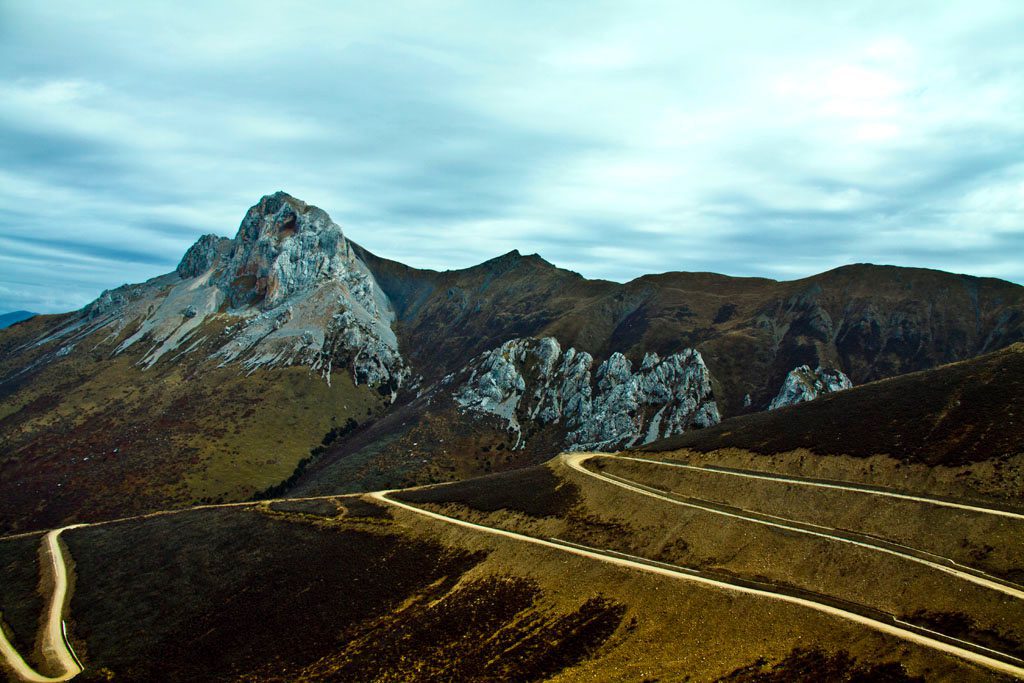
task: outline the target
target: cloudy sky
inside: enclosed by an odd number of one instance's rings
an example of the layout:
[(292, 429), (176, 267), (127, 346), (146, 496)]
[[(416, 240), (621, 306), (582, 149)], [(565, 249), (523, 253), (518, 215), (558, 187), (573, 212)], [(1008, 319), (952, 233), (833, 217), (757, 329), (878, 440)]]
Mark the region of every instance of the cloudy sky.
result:
[(233, 235), (243, 214), (260, 196), (281, 188), (328, 211), (352, 239), (381, 255), (425, 268), (462, 268), (515, 248), (591, 276), (624, 281), (650, 271), (700, 270), (791, 279), (855, 261), (923, 266), (1024, 281), (1024, 2), (765, 2), (761, 3), (529, 2), (179, 2), (155, 3), (0, 0), (0, 310), (59, 311), (79, 307), (106, 288), (168, 272), (195, 238), (206, 232)]

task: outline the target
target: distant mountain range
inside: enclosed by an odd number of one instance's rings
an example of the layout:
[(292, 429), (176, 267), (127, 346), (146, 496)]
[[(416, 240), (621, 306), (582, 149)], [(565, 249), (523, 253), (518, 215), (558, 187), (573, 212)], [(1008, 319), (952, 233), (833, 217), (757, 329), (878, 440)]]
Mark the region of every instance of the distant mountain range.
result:
[(417, 269), (376, 256), (349, 240), (325, 212), (281, 192), (264, 197), (248, 211), (234, 239), (206, 235), (190, 248), (173, 273), (106, 292), (79, 312), (35, 317), (0, 334), (0, 529), (26, 529), (212, 501), (234, 501), (274, 494), (352, 491), (453, 479), (536, 464), (562, 449), (613, 450), (655, 442), (715, 425), (727, 418), (777, 409), (835, 391), (988, 353), (1024, 339), (1024, 288), (1008, 282), (928, 270), (857, 264), (791, 282), (700, 273), (647, 275), (624, 284), (588, 279), (516, 250), (469, 269), (441, 272)]
[(36, 313), (23, 310), (16, 311), (0, 314), (0, 329), (6, 328), (14, 324), (31, 318), (37, 315)]

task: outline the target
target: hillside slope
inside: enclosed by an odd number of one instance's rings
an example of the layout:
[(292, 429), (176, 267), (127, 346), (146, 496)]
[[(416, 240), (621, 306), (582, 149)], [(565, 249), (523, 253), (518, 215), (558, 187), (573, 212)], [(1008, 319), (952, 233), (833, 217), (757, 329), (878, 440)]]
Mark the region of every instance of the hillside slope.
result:
[[(74, 589), (65, 614), (68, 639), (85, 668), (80, 680), (256, 681), (445, 680), (783, 680), (816, 681), (854, 674), (857, 680), (921, 681), (925, 680), (1000, 681), (991, 669), (937, 649), (935, 636), (924, 645), (800, 603), (772, 598), (776, 591), (871, 614), (897, 616), (925, 635), (935, 619), (954, 619), (953, 638), (979, 643), (970, 652), (1019, 652), (1021, 606), (921, 567), (830, 543), (720, 519), (636, 495), (554, 462), (548, 465), (455, 486), (384, 497), (344, 497), (196, 510), (66, 530), (61, 538), (74, 568)], [(0, 541), (0, 605), (19, 644), (31, 643), (38, 602), (28, 568), (38, 570), (34, 537)], [(978, 521), (956, 515), (943, 519), (983, 541), (1009, 537)], [(758, 586), (757, 594), (705, 584), (705, 578), (728, 586)], [(29, 657), (33, 667), (46, 667), (38, 651)], [(823, 556), (831, 558), (828, 571), (816, 571)], [(603, 550), (580, 555), (579, 547)]]
[[(288, 680), (687, 680), (759, 683), (774, 681), (1002, 681), (1024, 676), (1024, 457), (1020, 425), (1024, 343), (977, 358), (857, 387), (775, 411), (742, 416), (620, 454), (573, 452), (511, 471), (429, 487), (363, 495), (274, 500), (169, 512), (67, 529), (60, 538), (71, 579), (70, 600), (60, 617), (84, 671), (77, 680), (283, 681)], [(38, 644), (49, 587), (40, 534), (0, 538), (0, 608), (5, 636), (38, 672), (54, 665)], [(406, 453), (382, 426), (442, 418), (412, 402), (386, 407), (381, 419), (342, 438), (376, 444), (394, 459)], [(327, 453), (307, 470), (323, 476)], [(524, 451), (504, 449), (501, 457), (522, 458)]]
[(31, 318), (0, 333), (0, 529), (25, 529), (209, 501), (238, 501), (271, 490), (337, 492), (465, 477), (538, 463), (563, 448), (613, 450), (676, 435), (768, 407), (797, 367), (839, 378), (833, 385), (858, 384), (975, 356), (1024, 339), (1024, 288), (1007, 282), (918, 269), (855, 265), (788, 283), (694, 272), (645, 276), (625, 284), (589, 280), (533, 256), (512, 252), (469, 269), (442, 272), (416, 269), (373, 255), (349, 240), (325, 212), (281, 192), (264, 197), (246, 213), (233, 240), (207, 234), (188, 250), (173, 273), (108, 291), (79, 312)]
[(904, 462), (931, 465), (961, 466), (984, 461), (1002, 461), (1024, 454), (1024, 344), (1018, 343), (996, 352), (965, 361), (864, 385), (796, 406), (734, 418), (715, 427), (662, 440), (640, 447), (640, 451), (657, 452), (687, 450), (701, 453), (730, 448), (766, 455), (803, 449), (820, 455), (846, 455), (864, 458), (882, 454)]

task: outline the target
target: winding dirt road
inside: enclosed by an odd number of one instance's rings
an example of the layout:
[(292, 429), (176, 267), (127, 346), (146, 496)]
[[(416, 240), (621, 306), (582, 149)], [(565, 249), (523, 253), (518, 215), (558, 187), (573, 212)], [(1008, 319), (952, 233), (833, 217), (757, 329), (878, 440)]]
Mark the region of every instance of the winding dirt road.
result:
[[(473, 523), (427, 510), (387, 497), (394, 490), (366, 494), (384, 503), (437, 520), (629, 568), (799, 605), (853, 622), (1024, 680), (1024, 659), (941, 634), (852, 604), (757, 582), (706, 575), (699, 570), (667, 564), (606, 549), (592, 548), (560, 539), (542, 539)], [(726, 475), (762, 479), (892, 497), (989, 514), (1024, 519), (1024, 514), (976, 505), (876, 489), (860, 485), (809, 480), (762, 473), (705, 467), (602, 453), (565, 453), (560, 456), (567, 466), (586, 475), (639, 494), (688, 507), (854, 545), (899, 556), (1024, 600), (1024, 588), (934, 554), (843, 530), (837, 530), (692, 498), (674, 498), (661, 491), (618, 476), (590, 471), (582, 464), (591, 457), (617, 458)], [(54, 582), (40, 644), (49, 668), (63, 673), (48, 677), (29, 666), (0, 629), (0, 654), (9, 668), (24, 682), (49, 683), (71, 680), (84, 670), (66, 636), (64, 614), (68, 597), (68, 566), (59, 541), (62, 532), (80, 527), (99, 526), (206, 509), (249, 507), (276, 502), (275, 500), (203, 505), (184, 509), (160, 511), (88, 524), (76, 524), (48, 531), (42, 539), (42, 552), (50, 560)], [(290, 501), (334, 499), (338, 494), (279, 500)], [(0, 541), (33, 535), (36, 531), (1, 537)]]
[(777, 590), (755, 587), (746, 582), (733, 582), (701, 575), (699, 571), (633, 557), (619, 553), (584, 546), (557, 539), (541, 539), (498, 528), (489, 527), (417, 507), (388, 497), (394, 490), (377, 492), (368, 495), (378, 501), (419, 515), (482, 532), (554, 549), (610, 564), (736, 592), (794, 604), (862, 625), (880, 632), (957, 657), (992, 670), (1024, 680), (1024, 661), (1011, 655), (968, 643), (936, 634), (931, 636), (927, 630), (890, 618), (888, 622), (839, 607)]
[(668, 493), (625, 478), (588, 469), (582, 464), (586, 461), (595, 458), (617, 459), (666, 464), (647, 460), (601, 453), (566, 453), (561, 455), (562, 461), (572, 469), (602, 481), (636, 493), (673, 504), (762, 525), (851, 545), (894, 556), (923, 565), (958, 578), (1019, 599), (1024, 599), (1024, 587), (961, 564), (952, 559), (919, 549), (870, 537), (860, 533), (791, 520), (786, 520), (770, 515), (694, 498), (680, 498)]
[[(842, 490), (846, 491), (907, 500), (979, 513), (1024, 520), (1024, 513), (1006, 508), (985, 506), (946, 498), (932, 497), (886, 489), (879, 487), (848, 482), (833, 481), (747, 470), (714, 466), (700, 466), (677, 462), (617, 455), (614, 458), (627, 460), (721, 475), (764, 480), (813, 487)], [(613, 457), (605, 453), (581, 453), (579, 455)]]
[(43, 540), (43, 553), (49, 557), (53, 574), (53, 588), (47, 613), (47, 620), (42, 637), (42, 655), (56, 668), (62, 669), (64, 673), (52, 677), (41, 674), (27, 664), (0, 628), (0, 651), (7, 663), (22, 680), (34, 683), (49, 683), (69, 680), (77, 675), (83, 670), (72, 650), (65, 636), (63, 615), (67, 598), (67, 565), (58, 539), (64, 531), (85, 525), (71, 525), (47, 532)]

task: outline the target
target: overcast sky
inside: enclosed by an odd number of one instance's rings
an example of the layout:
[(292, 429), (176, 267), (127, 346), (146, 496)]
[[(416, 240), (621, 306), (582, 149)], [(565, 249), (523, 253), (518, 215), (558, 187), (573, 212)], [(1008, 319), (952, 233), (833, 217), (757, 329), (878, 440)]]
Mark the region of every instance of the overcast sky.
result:
[(0, 308), (47, 312), (78, 308), (106, 288), (169, 272), (192, 241), (205, 232), (233, 235), (246, 208), (279, 188), (328, 211), (350, 238), (385, 257), (436, 269), (466, 267), (515, 248), (591, 276), (623, 281), (651, 271), (700, 270), (791, 279), (852, 262), (893, 263), (1024, 280), (1024, 2), (766, 2), (762, 3), (500, 2), (132, 2), (0, 0)]

